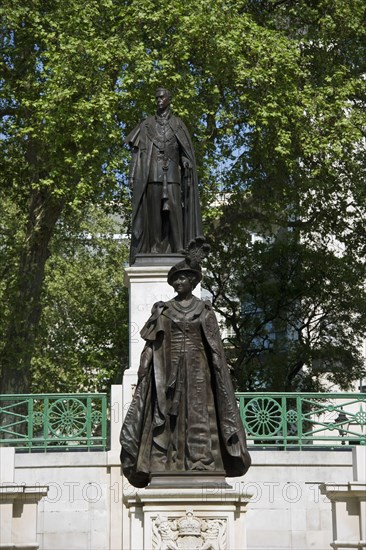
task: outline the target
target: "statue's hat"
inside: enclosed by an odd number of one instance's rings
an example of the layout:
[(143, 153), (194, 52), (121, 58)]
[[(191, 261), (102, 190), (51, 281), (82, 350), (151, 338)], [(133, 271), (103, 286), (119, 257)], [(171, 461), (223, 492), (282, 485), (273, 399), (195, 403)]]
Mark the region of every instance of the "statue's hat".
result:
[(169, 270), (167, 278), (168, 283), (171, 285), (176, 274), (180, 272), (189, 272), (194, 274), (197, 279), (197, 283), (201, 281), (202, 275), (201, 262), (207, 254), (210, 248), (208, 244), (205, 243), (204, 237), (198, 237), (189, 243), (185, 251), (185, 259), (177, 263)]
[(168, 283), (172, 286), (172, 282), (176, 274), (182, 272), (189, 272), (195, 275), (197, 279), (197, 283), (201, 281), (202, 277), (202, 272), (201, 268), (198, 264), (193, 266), (185, 260), (181, 261), (176, 264), (169, 270), (167, 278)]

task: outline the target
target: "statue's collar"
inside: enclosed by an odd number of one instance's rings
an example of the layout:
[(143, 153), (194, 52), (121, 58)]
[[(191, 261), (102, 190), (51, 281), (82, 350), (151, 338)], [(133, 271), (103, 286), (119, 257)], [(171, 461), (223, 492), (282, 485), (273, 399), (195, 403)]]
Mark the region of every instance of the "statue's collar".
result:
[(164, 112), (164, 113), (160, 115), (161, 114), (156, 113), (155, 118), (158, 122), (163, 122), (168, 121), (171, 117), (171, 111), (169, 108), (168, 110)]

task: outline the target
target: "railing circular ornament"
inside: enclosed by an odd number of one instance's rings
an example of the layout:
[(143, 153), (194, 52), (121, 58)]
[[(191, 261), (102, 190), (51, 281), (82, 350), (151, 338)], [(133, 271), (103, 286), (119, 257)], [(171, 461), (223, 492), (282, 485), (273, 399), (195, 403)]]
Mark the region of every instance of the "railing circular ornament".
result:
[(360, 409), (354, 416), (357, 423), (362, 426), (366, 424), (366, 411)]
[(289, 424), (290, 423), (296, 423), (298, 419), (298, 414), (296, 410), (291, 409), (287, 411), (286, 418)]
[(72, 398), (73, 399), (60, 399), (51, 404), (49, 411), (49, 423), (50, 431), (59, 437), (64, 438), (74, 437), (84, 434), (85, 432), (87, 421), (87, 408), (80, 400)]
[(268, 436), (277, 434), (281, 426), (281, 419), (282, 411), (278, 402), (271, 398), (263, 397), (259, 397), (250, 400), (244, 408), (245, 421), (248, 431), (248, 435), (261, 436)]
[(103, 416), (101, 412), (99, 411), (93, 411), (91, 415), (91, 421), (93, 426), (97, 426), (101, 424), (102, 422)]
[(34, 413), (33, 414), (33, 425), (35, 428), (39, 428), (43, 426), (44, 422), (44, 414), (41, 412), (36, 412)]

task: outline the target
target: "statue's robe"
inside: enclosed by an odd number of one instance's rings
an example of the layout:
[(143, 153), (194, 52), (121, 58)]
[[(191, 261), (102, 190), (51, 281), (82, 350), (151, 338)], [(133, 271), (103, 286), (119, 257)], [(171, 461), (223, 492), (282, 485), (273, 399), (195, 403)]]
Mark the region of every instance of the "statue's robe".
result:
[[(201, 345), (192, 344), (192, 352), (188, 350), (187, 360), (180, 361), (175, 357), (172, 325), (179, 323), (179, 314), (173, 304), (174, 300), (156, 303), (153, 307), (151, 316), (140, 333), (147, 343), (142, 353), (137, 387), (121, 431), (121, 459), (124, 473), (131, 484), (137, 487), (145, 487), (149, 482), (151, 473), (158, 471), (188, 471), (192, 469), (213, 471), (219, 469), (229, 477), (243, 476), (251, 464), (250, 457), (246, 447), (246, 438), (224, 353), (216, 318), (210, 304), (193, 297), (192, 308), (183, 315), (188, 321), (181, 326), (186, 327), (187, 339), (194, 323), (199, 324)], [(179, 436), (184, 438), (183, 445), (180, 441), (173, 443), (177, 451), (174, 459), (169, 458), (169, 449), (175, 436), (173, 427), (179, 424), (184, 427)], [(185, 369), (184, 383), (179, 386), (179, 369)], [(191, 410), (202, 410), (202, 415), (195, 416), (191, 422)], [(186, 457), (179, 457), (179, 446), (184, 450)], [(190, 430), (196, 431), (196, 438), (190, 436)], [(205, 440), (211, 434), (216, 442)], [(187, 466), (195, 461), (196, 466)], [(185, 414), (183, 421), (178, 417)], [(214, 423), (216, 428), (211, 428)]]
[[(155, 129), (156, 121), (155, 116), (150, 116), (140, 123), (136, 127), (127, 137), (125, 141), (132, 147), (132, 156), (130, 172), (130, 178), (133, 182), (132, 207), (132, 229), (130, 263), (134, 263), (137, 253), (151, 253), (146, 243), (149, 230), (149, 215), (146, 197), (146, 191), (151, 171), (152, 152), (155, 138), (157, 138)], [(184, 249), (192, 239), (203, 235), (201, 214), (199, 200), (197, 170), (193, 145), (188, 131), (182, 120), (171, 114), (168, 118), (168, 124), (178, 143), (180, 151), (180, 157), (186, 159), (192, 168), (185, 168), (181, 165), (181, 205), (175, 205), (175, 208), (183, 208), (183, 233), (182, 240)], [(181, 252), (176, 250), (172, 252)]]

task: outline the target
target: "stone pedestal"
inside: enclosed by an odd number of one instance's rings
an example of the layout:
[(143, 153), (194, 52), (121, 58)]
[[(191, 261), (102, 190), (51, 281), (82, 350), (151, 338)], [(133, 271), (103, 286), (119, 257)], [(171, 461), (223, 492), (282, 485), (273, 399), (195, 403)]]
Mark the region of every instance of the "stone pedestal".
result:
[(133, 266), (125, 269), (125, 283), (129, 290), (129, 317), (130, 339), (130, 350), (129, 367), (137, 373), (141, 352), (144, 346), (144, 342), (139, 333), (150, 316), (152, 307), (155, 302), (170, 300), (174, 295), (174, 289), (167, 282), (167, 274), (171, 266)]
[(349, 483), (327, 483), (320, 486), (321, 492), (329, 498), (332, 504), (333, 540), (330, 546), (336, 550), (342, 550), (352, 548), (359, 550), (366, 548), (366, 483), (358, 482)]
[(37, 541), (38, 511), (38, 503), (43, 497), (47, 495), (48, 487), (37, 485), (18, 484), (14, 482), (14, 448), (2, 448), (0, 454), (0, 549), (5, 550), (14, 550), (18, 549), (27, 550), (36, 550), (40, 547)]
[(242, 550), (247, 549), (246, 536), (246, 507), (251, 495), (242, 494), (221, 483), (203, 483), (200, 487), (195, 479), (196, 487), (180, 488), (164, 488), (151, 486), (145, 489), (137, 491), (135, 495), (125, 496), (124, 501), (129, 513), (129, 533), (128, 550), (162, 550), (173, 549), (227, 550), (231, 549)]
[(332, 508), (333, 542), (329, 545), (336, 550), (343, 550), (352, 548), (357, 550), (366, 549), (366, 447), (356, 447), (352, 450), (353, 456), (353, 473), (354, 481), (349, 482), (331, 483), (324, 483), (320, 485), (321, 493), (325, 494), (331, 502)]

